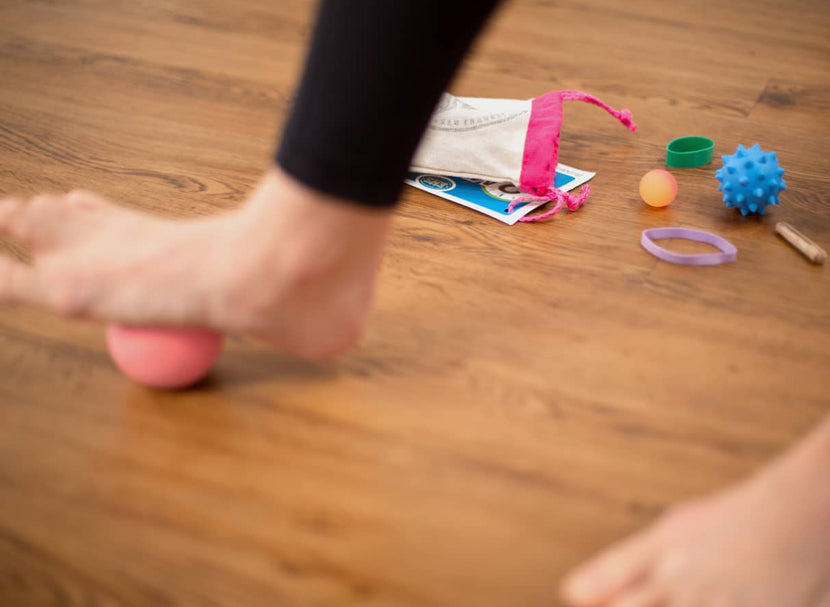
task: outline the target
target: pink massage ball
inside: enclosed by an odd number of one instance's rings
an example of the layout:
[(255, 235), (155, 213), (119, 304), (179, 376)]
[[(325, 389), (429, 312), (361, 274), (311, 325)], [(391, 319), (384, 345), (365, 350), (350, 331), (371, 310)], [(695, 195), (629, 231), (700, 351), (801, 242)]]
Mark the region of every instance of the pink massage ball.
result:
[(124, 374), (136, 382), (152, 388), (173, 390), (189, 387), (203, 379), (209, 372), (220, 355), (223, 344), (223, 335), (204, 329), (180, 328), (182, 329), (135, 327), (113, 324), (107, 328), (107, 344), (111, 357)]

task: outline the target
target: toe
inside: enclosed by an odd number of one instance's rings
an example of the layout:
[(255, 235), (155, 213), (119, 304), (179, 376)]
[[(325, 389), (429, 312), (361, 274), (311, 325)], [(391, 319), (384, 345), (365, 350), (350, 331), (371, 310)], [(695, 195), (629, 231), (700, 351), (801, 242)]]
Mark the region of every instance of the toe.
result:
[(93, 192), (81, 189), (76, 189), (69, 192), (65, 197), (66, 205), (72, 209), (86, 211), (93, 211), (103, 207), (104, 200)]
[(16, 226), (23, 211), (23, 203), (20, 199), (7, 198), (0, 201), (0, 235), (9, 235), (14, 236), (14, 226)]
[(40, 195), (29, 200), (9, 199), (0, 201), (0, 236), (8, 236), (35, 250), (46, 250), (62, 239), (77, 221), (80, 211), (100, 207), (100, 201), (87, 192), (74, 192), (64, 196)]
[(562, 587), (563, 597), (572, 605), (579, 607), (591, 607), (608, 605), (620, 597), (622, 592), (644, 576), (656, 554), (656, 550), (651, 535), (646, 533), (627, 540), (603, 553), (567, 576)]
[(666, 604), (667, 597), (663, 589), (653, 584), (647, 580), (642, 584), (626, 590), (621, 596), (609, 604), (609, 607), (661, 607)]
[(8, 236), (29, 247), (36, 247), (43, 239), (44, 229), (42, 225), (45, 221), (51, 223), (55, 222), (54, 214), (50, 211), (54, 208), (55, 197), (49, 196), (39, 196), (27, 202), (17, 199), (4, 200), (0, 205), (0, 235)]
[(91, 307), (91, 295), (94, 285), (81, 277), (66, 272), (46, 274), (35, 267), (24, 264), (7, 257), (0, 257), (0, 303), (21, 304), (41, 308), (65, 317), (84, 317)]
[(25, 303), (34, 300), (35, 283), (35, 279), (33, 270), (24, 264), (7, 257), (0, 257), (0, 303)]

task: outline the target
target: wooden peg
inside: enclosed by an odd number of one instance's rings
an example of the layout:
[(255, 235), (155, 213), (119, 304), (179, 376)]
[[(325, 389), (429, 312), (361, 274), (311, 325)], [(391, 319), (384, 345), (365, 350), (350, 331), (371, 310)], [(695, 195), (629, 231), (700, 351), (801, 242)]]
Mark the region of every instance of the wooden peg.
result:
[(798, 250), (813, 263), (818, 264), (823, 264), (827, 257), (826, 252), (820, 247), (789, 224), (785, 222), (777, 222), (775, 229), (776, 233), (778, 234)]

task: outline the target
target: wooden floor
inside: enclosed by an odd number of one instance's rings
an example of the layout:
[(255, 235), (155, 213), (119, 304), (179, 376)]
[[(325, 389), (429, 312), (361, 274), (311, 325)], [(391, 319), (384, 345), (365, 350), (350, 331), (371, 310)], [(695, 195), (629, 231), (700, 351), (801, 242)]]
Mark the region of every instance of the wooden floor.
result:
[[(830, 269), (811, 265), (772, 233), (776, 221), (787, 220), (830, 249), (830, 4), (822, 0), (667, 3), (657, 0), (514, 1), (503, 9), (451, 89), (459, 95), (528, 98), (558, 88), (582, 88), (632, 112), (641, 129), (632, 135), (594, 107), (567, 105), (560, 160), (598, 173), (586, 207), (541, 225), (507, 225), (408, 188), (391, 235), (370, 330), (360, 347), (336, 362), (300, 363), (236, 338), (204, 388), (181, 394), (157, 394), (129, 384), (106, 357), (101, 325), (60, 320), (24, 309), (0, 309), (0, 606), (258, 606), (529, 607), (554, 605), (561, 574), (603, 546), (649, 524), (668, 504), (740, 479), (797, 439), (830, 410)], [(3, 0), (0, 4), (0, 194), (31, 194), (83, 186), (131, 206), (175, 216), (205, 215), (239, 204), (267, 164), (302, 64), (314, 3), (310, 0), (163, 0)], [(789, 188), (765, 218), (745, 218), (723, 206), (712, 166), (676, 171), (681, 193), (668, 210), (647, 209), (636, 196), (640, 175), (663, 165), (666, 142), (689, 133), (715, 138), (717, 155), (732, 153), (739, 143), (777, 150)], [(641, 229), (675, 225), (715, 231), (739, 247), (737, 264), (697, 269), (662, 264), (639, 247)], [(447, 26), (435, 15), (425, 17), (425, 27)]]

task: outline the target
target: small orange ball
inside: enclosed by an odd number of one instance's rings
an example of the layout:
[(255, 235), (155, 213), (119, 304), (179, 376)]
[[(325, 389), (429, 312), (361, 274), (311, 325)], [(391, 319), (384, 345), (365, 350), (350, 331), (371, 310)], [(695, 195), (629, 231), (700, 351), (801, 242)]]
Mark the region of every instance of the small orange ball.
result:
[(654, 169), (645, 174), (642, 178), (639, 185), (639, 193), (644, 202), (650, 206), (655, 207), (664, 207), (670, 204), (676, 197), (678, 190), (678, 186), (675, 178), (670, 172), (660, 169)]

